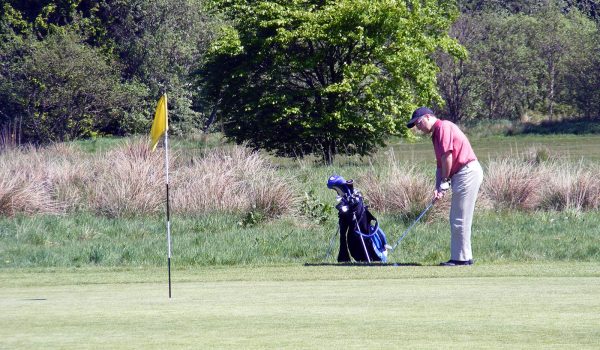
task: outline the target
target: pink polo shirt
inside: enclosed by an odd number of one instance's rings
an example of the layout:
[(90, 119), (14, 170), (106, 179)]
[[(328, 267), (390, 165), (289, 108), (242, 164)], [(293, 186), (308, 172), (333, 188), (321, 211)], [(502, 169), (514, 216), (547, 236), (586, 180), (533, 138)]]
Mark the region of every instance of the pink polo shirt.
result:
[(452, 151), (452, 166), (450, 170), (450, 177), (457, 173), (462, 167), (472, 161), (477, 159), (471, 146), (467, 138), (457, 125), (447, 120), (437, 120), (433, 126), (432, 139), (437, 163), (438, 175), (441, 171), (441, 156), (448, 151)]

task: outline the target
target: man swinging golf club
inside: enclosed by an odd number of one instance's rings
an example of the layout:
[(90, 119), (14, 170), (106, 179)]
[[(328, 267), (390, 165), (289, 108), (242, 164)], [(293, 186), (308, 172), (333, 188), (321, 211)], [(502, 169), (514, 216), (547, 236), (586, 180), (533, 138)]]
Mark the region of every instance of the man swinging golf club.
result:
[(473, 265), (473, 259), (471, 245), (471, 229), (474, 210), (478, 192), (483, 179), (483, 171), (467, 138), (461, 130), (453, 122), (438, 119), (430, 109), (425, 107), (420, 107), (414, 111), (410, 120), (407, 124), (408, 129), (415, 126), (422, 132), (432, 134), (433, 147), (437, 162), (436, 181), (433, 202), (444, 197), (446, 187), (452, 187), (452, 197), (449, 217), (451, 233), (451, 256), (449, 261), (440, 263), (444, 266)]

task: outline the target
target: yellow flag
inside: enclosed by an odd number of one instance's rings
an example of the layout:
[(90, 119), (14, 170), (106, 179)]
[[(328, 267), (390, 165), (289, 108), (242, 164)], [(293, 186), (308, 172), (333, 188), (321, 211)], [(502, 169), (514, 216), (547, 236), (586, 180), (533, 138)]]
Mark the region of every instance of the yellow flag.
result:
[(153, 152), (160, 138), (168, 129), (168, 123), (167, 100), (167, 96), (165, 93), (159, 100), (157, 106), (153, 123), (151, 129), (151, 143), (150, 147)]

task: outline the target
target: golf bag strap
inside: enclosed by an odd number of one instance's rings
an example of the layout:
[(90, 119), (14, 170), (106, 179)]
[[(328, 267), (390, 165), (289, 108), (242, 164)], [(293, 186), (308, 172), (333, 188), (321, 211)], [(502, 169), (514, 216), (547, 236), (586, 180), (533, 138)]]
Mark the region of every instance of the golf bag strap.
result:
[[(356, 228), (355, 233), (367, 238), (371, 238), (372, 237), (376, 234), (379, 229), (378, 220), (372, 215), (368, 209), (369, 208), (365, 206), (364, 210), (367, 218), (367, 222), (369, 229), (370, 227), (370, 232), (368, 233), (363, 233), (361, 232), (357, 222), (355, 223)], [(371, 226), (371, 224), (374, 220), (375, 224)]]

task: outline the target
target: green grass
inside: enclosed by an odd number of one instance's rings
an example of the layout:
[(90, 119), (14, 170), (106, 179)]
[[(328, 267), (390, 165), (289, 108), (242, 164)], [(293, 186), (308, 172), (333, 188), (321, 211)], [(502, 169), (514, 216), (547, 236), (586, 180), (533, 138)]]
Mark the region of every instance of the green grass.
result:
[[(87, 215), (71, 216), (49, 216), (8, 218), (0, 219), (0, 268), (44, 267), (123, 266), (159, 266), (164, 264), (166, 253), (165, 225), (163, 219), (157, 217), (109, 219)], [(336, 215), (332, 213), (324, 224), (312, 223), (306, 218), (285, 218), (261, 222), (246, 228), (239, 227), (240, 215), (212, 214), (194, 218), (172, 217), (173, 260), (180, 266), (273, 264), (334, 262), (338, 248), (338, 242), (335, 236), (332, 254), (325, 260), (330, 240), (337, 231)], [(488, 263), (573, 261), (600, 262), (600, 241), (597, 229), (600, 225), (599, 212), (575, 213), (539, 212), (525, 213), (513, 211), (504, 212), (480, 211), (476, 215), (473, 230), (473, 248), (476, 261)], [(444, 213), (435, 213), (415, 226), (390, 256), (390, 262), (432, 265), (449, 258), (449, 230)], [(413, 220), (390, 215), (381, 215), (378, 219), (391, 244), (397, 240)]]
[[(449, 258), (449, 235), (445, 212), (434, 212), (417, 225), (390, 256), (390, 262), (423, 266), (317, 266), (323, 262), (334, 262), (338, 241), (328, 259), (324, 258), (337, 225), (334, 211), (322, 225), (309, 218), (282, 218), (253, 222), (247, 228), (239, 225), (247, 213), (216, 213), (193, 217), (172, 217), (174, 299), (167, 299), (165, 223), (163, 217), (106, 218), (84, 213), (66, 215), (0, 218), (0, 349), (91, 349), (240, 348), (245, 349), (484, 348), (595, 349), (600, 348), (600, 235), (600, 212), (530, 212), (477, 210), (473, 230), (473, 243), (476, 265), (463, 268), (441, 268), (434, 265)], [(434, 157), (429, 138), (410, 143), (393, 139), (389, 147), (370, 158), (339, 157), (332, 168), (315, 164), (313, 158), (297, 161), (272, 158), (279, 171), (303, 191), (312, 191), (314, 203), (334, 203), (334, 193), (325, 187), (328, 176), (335, 172), (349, 179), (386, 165), (392, 151), (396, 159), (433, 171)], [(600, 162), (600, 135), (572, 135), (499, 137), (474, 135), (471, 140), (482, 163), (498, 157), (524, 157), (532, 150), (570, 161)], [(172, 147), (184, 160), (224, 144), (218, 135), (185, 139), (173, 138)], [(395, 242), (413, 219), (375, 213), (391, 244)], [(109, 150), (125, 140), (108, 138), (75, 143), (87, 153)]]
[(185, 349), (269, 349), (476, 348), (596, 349), (600, 344), (600, 300), (597, 295), (600, 284), (600, 265), (596, 263), (555, 264), (481, 265), (462, 268), (416, 267), (306, 267), (298, 265), (173, 269), (173, 299), (167, 299), (166, 269), (68, 269), (0, 270), (0, 349), (98, 349)]
[[(503, 136), (471, 137), (470, 141), (480, 161), (485, 164), (490, 159), (506, 157), (522, 157), (531, 150), (545, 150), (550, 156), (569, 161), (587, 161), (596, 162), (600, 161), (600, 154), (597, 150), (600, 143), (600, 135), (533, 135)], [(435, 167), (435, 159), (430, 137), (423, 137), (415, 142), (408, 142), (402, 139), (391, 142), (390, 147), (396, 155), (397, 159), (413, 163), (427, 161)], [(385, 150), (380, 156), (383, 161), (385, 157)]]

